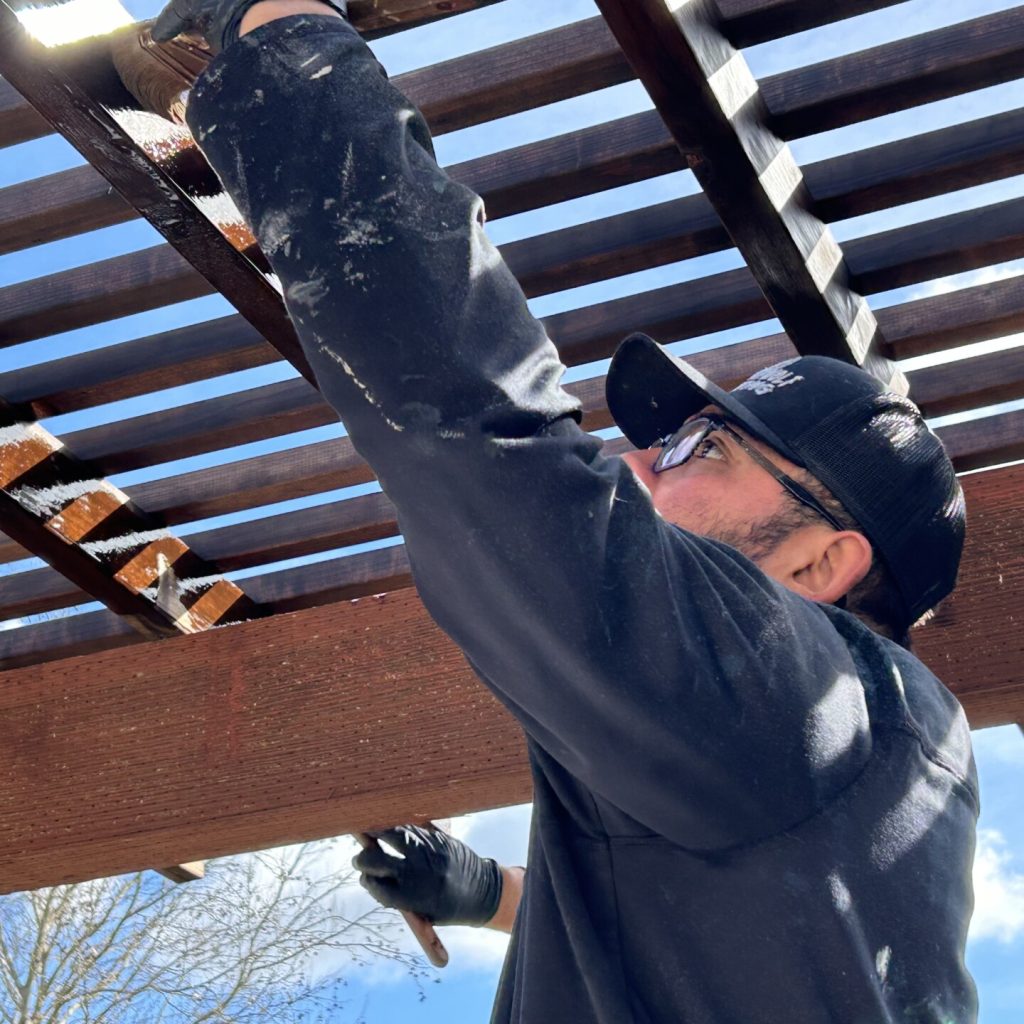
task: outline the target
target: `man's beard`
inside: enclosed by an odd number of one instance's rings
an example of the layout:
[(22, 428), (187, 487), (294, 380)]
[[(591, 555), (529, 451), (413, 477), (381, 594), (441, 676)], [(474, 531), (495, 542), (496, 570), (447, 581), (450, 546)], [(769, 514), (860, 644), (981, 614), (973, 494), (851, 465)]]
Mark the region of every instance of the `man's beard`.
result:
[(771, 553), (796, 530), (806, 524), (798, 509), (787, 510), (783, 513), (751, 523), (741, 525), (716, 522), (699, 531), (701, 535), (726, 544), (738, 550), (753, 562), (759, 563)]

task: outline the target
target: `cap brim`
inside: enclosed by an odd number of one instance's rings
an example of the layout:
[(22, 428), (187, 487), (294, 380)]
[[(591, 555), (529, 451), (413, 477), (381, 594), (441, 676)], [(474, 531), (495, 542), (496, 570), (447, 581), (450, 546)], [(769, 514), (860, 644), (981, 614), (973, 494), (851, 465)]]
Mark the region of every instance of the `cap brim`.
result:
[(717, 406), (752, 434), (795, 463), (802, 464), (788, 444), (728, 392), (719, 387), (688, 363), (672, 355), (650, 337), (636, 332), (625, 339), (614, 354), (606, 379), (606, 400), (613, 419), (630, 442), (637, 448), (646, 448), (678, 429), (685, 420), (709, 405)]

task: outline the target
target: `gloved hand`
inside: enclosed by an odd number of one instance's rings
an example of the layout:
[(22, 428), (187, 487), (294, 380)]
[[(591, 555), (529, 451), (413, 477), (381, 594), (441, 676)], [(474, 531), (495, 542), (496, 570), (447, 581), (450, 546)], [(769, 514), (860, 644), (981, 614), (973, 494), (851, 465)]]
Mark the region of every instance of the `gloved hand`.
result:
[(353, 858), (352, 865), (361, 872), (360, 883), (380, 904), (390, 908), (414, 912), (437, 924), (484, 925), (493, 918), (499, 906), (502, 889), (501, 869), (494, 860), (482, 858), (460, 841), (443, 832), (412, 826), (400, 826), (371, 836), (389, 844), (403, 855), (404, 859), (391, 855), (381, 847), (367, 847)]
[[(206, 42), (213, 53), (218, 53), (237, 39), (239, 26), (246, 12), (261, 0), (171, 0), (156, 19), (150, 31), (155, 42), (164, 43), (185, 32), (201, 36)], [(347, 0), (319, 0), (326, 5), (347, 18)]]

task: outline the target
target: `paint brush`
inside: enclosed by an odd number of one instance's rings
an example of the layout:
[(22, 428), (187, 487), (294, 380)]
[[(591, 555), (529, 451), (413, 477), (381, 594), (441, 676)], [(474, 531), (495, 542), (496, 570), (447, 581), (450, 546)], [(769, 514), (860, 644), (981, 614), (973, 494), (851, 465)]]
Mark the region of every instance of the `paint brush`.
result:
[[(404, 910), (400, 912), (431, 964), (439, 969), (445, 967), (449, 961), (449, 955), (431, 922), (426, 918), (413, 912)], [(364, 848), (380, 849), (377, 839), (367, 833), (355, 833), (354, 838)], [(439, 830), (436, 824), (428, 822), (424, 827)]]

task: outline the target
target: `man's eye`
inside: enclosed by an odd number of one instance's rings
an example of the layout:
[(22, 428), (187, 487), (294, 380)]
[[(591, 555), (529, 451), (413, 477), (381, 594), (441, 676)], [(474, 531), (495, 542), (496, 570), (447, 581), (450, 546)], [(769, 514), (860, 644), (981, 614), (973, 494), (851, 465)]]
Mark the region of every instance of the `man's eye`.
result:
[(699, 445), (695, 454), (700, 458), (724, 459), (724, 454), (721, 449), (713, 439), (707, 438)]

